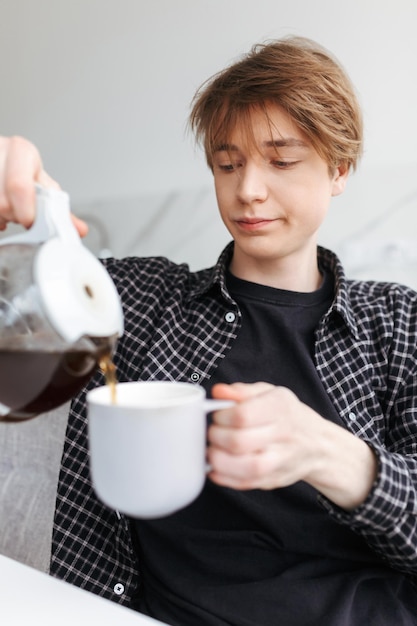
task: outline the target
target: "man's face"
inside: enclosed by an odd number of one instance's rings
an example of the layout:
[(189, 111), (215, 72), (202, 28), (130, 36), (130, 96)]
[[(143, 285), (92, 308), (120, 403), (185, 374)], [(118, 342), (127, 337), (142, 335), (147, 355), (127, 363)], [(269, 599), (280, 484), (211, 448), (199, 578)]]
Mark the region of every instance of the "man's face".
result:
[(285, 111), (273, 104), (267, 107), (269, 123), (264, 111), (254, 111), (251, 118), (256, 147), (248, 147), (246, 139), (247, 133), (237, 126), (228, 144), (220, 147), (214, 154), (213, 167), (216, 195), (221, 216), (236, 245), (231, 270), (242, 278), (256, 280), (260, 271), (274, 271), (284, 267), (287, 272), (296, 266), (301, 270), (312, 264), (316, 266), (316, 240), (317, 232), (327, 212), (331, 197), (343, 192), (348, 172), (338, 169), (331, 175), (328, 165), (318, 154)]

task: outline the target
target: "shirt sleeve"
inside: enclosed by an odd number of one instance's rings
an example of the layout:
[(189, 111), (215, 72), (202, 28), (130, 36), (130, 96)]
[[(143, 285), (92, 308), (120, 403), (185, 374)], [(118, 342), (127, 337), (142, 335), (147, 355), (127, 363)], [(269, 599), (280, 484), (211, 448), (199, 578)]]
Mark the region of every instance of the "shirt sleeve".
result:
[(366, 500), (358, 507), (351, 511), (346, 511), (335, 505), (323, 496), (319, 494), (319, 500), (332, 516), (340, 523), (348, 525), (363, 536), (370, 546), (384, 558), (393, 568), (417, 575), (417, 376), (413, 374), (409, 385), (403, 384), (394, 404), (387, 423), (386, 444), (369, 443), (377, 456), (379, 465), (377, 478)]

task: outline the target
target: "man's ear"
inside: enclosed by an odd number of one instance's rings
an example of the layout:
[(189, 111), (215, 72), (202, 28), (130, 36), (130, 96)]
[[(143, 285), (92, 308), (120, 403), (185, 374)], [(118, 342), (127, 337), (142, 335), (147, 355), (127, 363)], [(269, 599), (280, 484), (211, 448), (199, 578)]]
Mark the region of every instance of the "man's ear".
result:
[(335, 169), (332, 180), (332, 196), (337, 196), (344, 192), (350, 171), (348, 164), (344, 163), (341, 164)]

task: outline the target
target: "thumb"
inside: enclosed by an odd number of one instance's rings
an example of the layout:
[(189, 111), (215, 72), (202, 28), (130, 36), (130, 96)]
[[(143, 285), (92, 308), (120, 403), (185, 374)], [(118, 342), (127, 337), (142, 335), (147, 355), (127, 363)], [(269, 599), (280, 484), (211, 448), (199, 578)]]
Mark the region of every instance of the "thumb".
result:
[(72, 221), (80, 236), (81, 237), (85, 237), (88, 233), (88, 226), (86, 222), (72, 214), (71, 217)]

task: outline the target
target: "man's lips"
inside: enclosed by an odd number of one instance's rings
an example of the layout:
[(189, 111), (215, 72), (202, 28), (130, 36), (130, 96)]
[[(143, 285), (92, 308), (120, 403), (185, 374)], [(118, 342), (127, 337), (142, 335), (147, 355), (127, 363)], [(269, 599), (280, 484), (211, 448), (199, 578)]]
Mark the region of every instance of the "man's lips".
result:
[(278, 218), (271, 218), (258, 217), (254, 218), (239, 218), (233, 221), (241, 228), (248, 231), (252, 231), (261, 229), (267, 227), (271, 224), (277, 221)]

